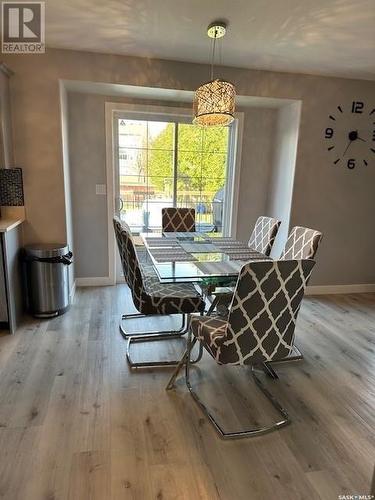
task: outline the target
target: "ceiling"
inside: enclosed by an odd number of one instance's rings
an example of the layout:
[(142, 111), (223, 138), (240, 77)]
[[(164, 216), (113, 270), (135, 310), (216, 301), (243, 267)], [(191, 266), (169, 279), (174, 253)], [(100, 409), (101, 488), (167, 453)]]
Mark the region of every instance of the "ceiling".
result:
[(279, 71), (328, 75), (375, 80), (375, 0), (63, 0), (46, 0), (46, 43), (48, 47), (53, 47), (185, 61), (205, 63), (209, 60), (210, 42), (206, 35), (206, 26), (215, 19), (226, 19), (229, 23), (228, 31), (218, 55), (218, 62), (223, 65)]

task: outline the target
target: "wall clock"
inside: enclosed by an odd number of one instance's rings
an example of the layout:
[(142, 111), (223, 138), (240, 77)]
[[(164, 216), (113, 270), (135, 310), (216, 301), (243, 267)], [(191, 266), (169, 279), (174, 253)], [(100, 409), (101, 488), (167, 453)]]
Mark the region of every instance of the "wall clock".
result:
[(335, 112), (329, 115), (329, 124), (324, 133), (324, 137), (327, 149), (332, 155), (332, 161), (333, 165), (343, 166), (352, 169), (362, 166), (365, 167), (371, 163), (375, 163), (375, 107), (366, 105), (363, 101), (353, 101), (345, 105), (338, 105)]

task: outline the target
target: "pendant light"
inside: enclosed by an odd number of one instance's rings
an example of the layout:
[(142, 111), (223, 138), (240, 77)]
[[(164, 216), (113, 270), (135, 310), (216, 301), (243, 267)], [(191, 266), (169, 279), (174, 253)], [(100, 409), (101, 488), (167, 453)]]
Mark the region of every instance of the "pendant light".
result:
[(214, 79), (214, 69), (216, 41), (224, 36), (226, 32), (226, 24), (216, 20), (207, 27), (207, 34), (212, 40), (212, 45), (210, 81), (202, 85), (196, 90), (194, 100), (194, 116), (193, 123), (203, 126), (224, 126), (228, 125), (234, 120), (235, 102), (235, 88), (233, 84), (227, 81), (220, 79)]

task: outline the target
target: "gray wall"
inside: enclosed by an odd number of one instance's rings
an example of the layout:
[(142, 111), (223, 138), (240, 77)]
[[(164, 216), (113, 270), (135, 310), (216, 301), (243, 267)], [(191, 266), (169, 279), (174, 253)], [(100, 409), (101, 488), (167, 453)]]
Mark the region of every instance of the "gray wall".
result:
[(237, 237), (244, 241), (248, 241), (251, 232), (256, 220), (259, 216), (268, 214), (266, 205), (269, 186), (269, 180), (273, 164), (273, 152), (275, 141), (275, 135), (278, 116), (278, 109), (251, 108), (246, 110), (244, 117), (244, 125), (241, 163), (240, 172), (240, 182), (237, 229)]
[(266, 214), (277, 218), (282, 222), (272, 250), (272, 256), (276, 257), (280, 255), (286, 241), (290, 227), (290, 220), (294, 182), (298, 137), (300, 122), (300, 112), (301, 106), (299, 102), (295, 102), (280, 109), (277, 118), (277, 122), (273, 147), (273, 157), (272, 166), (267, 195)]
[(8, 75), (7, 68), (4, 68), (0, 63), (0, 155), (1, 153), (0, 162), (0, 168), (9, 168), (14, 167), (14, 151), (11, 112), (10, 84), (9, 80), (10, 76)]
[[(95, 184), (106, 184), (105, 106), (105, 102), (125, 102), (146, 104), (146, 102), (92, 94), (68, 92), (69, 120), (69, 149), (74, 237), (75, 271), (76, 278), (101, 277), (108, 277), (107, 214), (106, 196), (95, 195)], [(272, 132), (277, 114), (276, 110), (258, 108), (244, 109), (244, 138), (242, 152), (242, 158), (237, 235), (243, 240), (247, 240), (253, 224), (260, 213), (264, 213), (266, 202), (268, 180), (272, 163), (272, 147), (273, 141)], [(154, 105), (158, 104), (176, 106), (176, 103), (145, 101)]]
[[(311, 284), (323, 285), (375, 283), (375, 267), (373, 263), (373, 249), (375, 245), (375, 233), (372, 228), (375, 209), (375, 154), (366, 155), (371, 162), (367, 168), (360, 167), (352, 171), (340, 165), (332, 166), (332, 156), (322, 135), (329, 122), (328, 115), (336, 110), (336, 105), (342, 105), (347, 112), (353, 100), (361, 100), (375, 108), (375, 82), (357, 80), (220, 67), (220, 75), (236, 84), (238, 95), (302, 100), (302, 109), (291, 214), (291, 224), (305, 225), (323, 230), (324, 238)], [(25, 196), (28, 222), (24, 225), (26, 242), (64, 240), (67, 236), (59, 96), (59, 79), (113, 83), (183, 90), (195, 90), (208, 70), (206, 65), (54, 49), (48, 49), (46, 54), (36, 56), (3, 54), (3, 59), (15, 73), (11, 80), (12, 107), (15, 137), (15, 162), (24, 168)], [(348, 137), (342, 134), (337, 149), (343, 151)], [(373, 127), (369, 120), (360, 127), (368, 134)]]
[(104, 104), (105, 100), (103, 96), (88, 95), (75, 93), (69, 93), (69, 139), (73, 227), (73, 231), (75, 262), (75, 277), (103, 277), (108, 276), (108, 257), (107, 200), (106, 196), (96, 194), (96, 184), (106, 184), (105, 112)]

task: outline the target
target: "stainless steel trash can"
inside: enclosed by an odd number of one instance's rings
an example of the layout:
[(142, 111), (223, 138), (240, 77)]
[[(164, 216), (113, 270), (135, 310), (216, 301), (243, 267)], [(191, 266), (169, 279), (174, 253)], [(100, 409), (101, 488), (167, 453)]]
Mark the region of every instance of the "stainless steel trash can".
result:
[(32, 315), (36, 317), (48, 318), (62, 314), (68, 309), (70, 304), (69, 293), (69, 266), (72, 262), (72, 255), (67, 245), (59, 244), (35, 244), (24, 247), (24, 258), (26, 266), (27, 291), (28, 301), (28, 308)]

